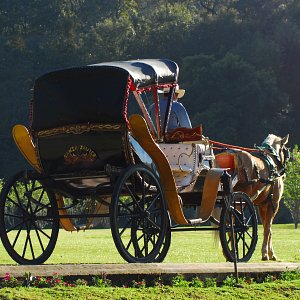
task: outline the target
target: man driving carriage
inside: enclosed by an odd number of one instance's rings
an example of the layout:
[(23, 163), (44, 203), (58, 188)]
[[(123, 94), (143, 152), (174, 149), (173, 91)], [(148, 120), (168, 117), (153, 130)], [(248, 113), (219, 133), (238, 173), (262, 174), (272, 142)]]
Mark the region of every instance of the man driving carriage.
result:
[[(169, 119), (167, 130), (169, 132), (179, 127), (192, 128), (191, 122), (187, 112), (185, 108), (182, 103), (178, 102), (178, 99), (182, 98), (185, 93), (185, 89), (180, 89), (177, 84), (174, 92), (172, 106), (170, 114)], [(164, 88), (163, 90), (159, 90), (158, 93), (163, 95), (162, 96), (159, 102), (160, 112), (160, 118), (164, 129), (165, 124), (164, 124), (168, 101), (170, 90), (170, 88)], [(155, 124), (155, 105), (154, 103), (150, 105), (149, 110), (150, 116)]]

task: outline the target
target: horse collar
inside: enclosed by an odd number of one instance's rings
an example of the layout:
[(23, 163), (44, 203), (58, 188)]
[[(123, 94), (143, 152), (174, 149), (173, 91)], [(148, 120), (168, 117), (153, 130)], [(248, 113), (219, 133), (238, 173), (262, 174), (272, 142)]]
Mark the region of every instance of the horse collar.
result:
[(285, 173), (285, 169), (281, 162), (277, 157), (277, 156), (270, 153), (267, 153), (265, 150), (259, 149), (260, 150), (251, 154), (263, 160), (267, 166), (267, 167), (269, 171), (270, 177), (269, 179), (273, 180), (274, 178), (279, 177)]

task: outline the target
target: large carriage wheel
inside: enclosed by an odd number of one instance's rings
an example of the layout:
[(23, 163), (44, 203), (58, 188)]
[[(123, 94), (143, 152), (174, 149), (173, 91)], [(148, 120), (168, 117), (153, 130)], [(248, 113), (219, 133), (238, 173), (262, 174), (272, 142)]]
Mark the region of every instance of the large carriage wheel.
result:
[(156, 256), (153, 262), (162, 262), (166, 256), (169, 250), (171, 243), (171, 231), (170, 224), (171, 222), (169, 218), (167, 221), (167, 225), (165, 237), (162, 245), (160, 249), (158, 254)]
[(167, 253), (170, 245), (171, 238), (171, 234), (168, 214), (164, 196), (159, 179), (153, 171), (142, 165), (136, 165), (126, 169), (119, 177), (112, 196), (112, 201), (110, 209), (111, 225), (112, 235), (117, 249), (122, 257), (129, 262), (140, 262), (144, 263), (153, 262), (159, 262), (163, 260)]
[[(159, 251), (155, 257), (155, 258), (148, 262), (162, 262), (166, 256), (169, 250), (171, 242), (171, 235), (170, 220), (168, 220), (166, 226), (166, 230), (165, 237), (160, 247), (159, 246)], [(132, 240), (135, 245), (136, 256), (139, 257), (143, 257), (144, 255), (141, 249), (141, 245), (143, 247), (144, 240), (142, 243), (140, 241), (139, 243), (140, 237), (137, 237), (138, 231), (134, 230), (133, 231), (132, 233), (134, 234)]]
[(40, 264), (47, 260), (53, 251), (57, 240), (59, 228), (59, 223), (57, 203), (54, 194), (46, 190), (39, 181), (32, 179), (28, 179), (24, 171), (17, 174), (5, 183), (0, 198), (0, 233), (2, 242), (9, 255), (17, 262), (21, 264)]
[[(231, 205), (224, 206), (221, 213), (220, 224), (220, 239), (224, 254), (227, 260), (232, 262), (235, 261), (234, 249), (236, 248), (236, 256), (237, 262), (247, 262), (251, 258), (256, 246), (258, 237), (257, 232), (257, 217), (255, 209), (249, 197), (244, 193), (240, 192), (236, 192), (231, 196), (233, 196)], [(233, 230), (231, 229), (233, 224)]]

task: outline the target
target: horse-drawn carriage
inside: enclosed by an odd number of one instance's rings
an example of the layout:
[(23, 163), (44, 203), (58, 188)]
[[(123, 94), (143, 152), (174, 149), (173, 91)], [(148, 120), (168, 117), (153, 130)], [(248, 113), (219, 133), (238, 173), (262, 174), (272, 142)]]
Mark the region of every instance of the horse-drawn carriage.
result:
[[(172, 107), (172, 99), (178, 80), (178, 65), (171, 60), (136, 60), (98, 64), (55, 71), (44, 75), (36, 80), (30, 114), (31, 120), (30, 129), (18, 124), (13, 129), (13, 137), (20, 151), (30, 164), (33, 169), (20, 172), (5, 182), (1, 195), (0, 214), (0, 231), (3, 244), (10, 256), (19, 264), (40, 264), (47, 260), (54, 250), (60, 227), (68, 231), (92, 228), (100, 218), (109, 218), (113, 240), (121, 256), (128, 262), (161, 262), (167, 254), (171, 241), (171, 232), (182, 230), (218, 230), (225, 258), (230, 261), (248, 261), (252, 255), (257, 242), (257, 218), (252, 202), (246, 194), (232, 191), (237, 177), (232, 169), (215, 167), (215, 159), (211, 143), (202, 135), (201, 126), (191, 129), (179, 128), (171, 132), (167, 131), (168, 118)], [(166, 87), (170, 89), (164, 122), (160, 119), (159, 96), (158, 91)], [(148, 114), (147, 107), (154, 102), (156, 114), (154, 122)], [(194, 208), (195, 216), (187, 217), (186, 208)], [(213, 212), (218, 207), (221, 211), (220, 218), (214, 217)], [(207, 226), (210, 221), (216, 226)]]

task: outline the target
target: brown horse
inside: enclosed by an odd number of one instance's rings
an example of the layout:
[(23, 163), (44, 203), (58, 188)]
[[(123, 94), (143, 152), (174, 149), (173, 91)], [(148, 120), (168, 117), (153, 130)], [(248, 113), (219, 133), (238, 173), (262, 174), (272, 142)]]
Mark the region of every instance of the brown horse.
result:
[[(258, 208), (259, 213), (264, 230), (264, 234), (262, 246), (262, 260), (276, 260), (276, 256), (272, 244), (272, 233), (271, 226), (275, 216), (278, 212), (280, 200), (283, 194), (285, 174), (285, 164), (289, 157), (289, 150), (285, 147), (288, 141), (289, 135), (281, 138), (270, 133), (259, 148), (246, 151), (233, 147), (222, 152), (216, 155), (216, 162), (219, 167), (231, 167), (231, 170), (237, 174), (238, 181), (234, 188), (235, 191), (241, 191), (247, 194)], [(229, 160), (225, 158), (231, 157), (232, 166), (228, 165)]]

